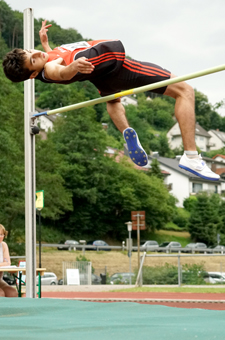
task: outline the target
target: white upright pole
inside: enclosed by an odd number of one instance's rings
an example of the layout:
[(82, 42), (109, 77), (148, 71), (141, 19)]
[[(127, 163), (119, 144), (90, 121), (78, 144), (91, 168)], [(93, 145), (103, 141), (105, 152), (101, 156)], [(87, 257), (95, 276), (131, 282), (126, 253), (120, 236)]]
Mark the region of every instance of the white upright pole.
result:
[[(32, 298), (36, 298), (36, 220), (35, 197), (36, 186), (35, 165), (35, 135), (30, 133), (30, 113), (35, 111), (34, 80), (28, 80), (24, 82), (24, 128), (25, 150), (25, 210), (26, 254), (26, 297)], [(33, 11), (30, 7), (24, 10), (24, 49), (34, 49), (34, 24)]]

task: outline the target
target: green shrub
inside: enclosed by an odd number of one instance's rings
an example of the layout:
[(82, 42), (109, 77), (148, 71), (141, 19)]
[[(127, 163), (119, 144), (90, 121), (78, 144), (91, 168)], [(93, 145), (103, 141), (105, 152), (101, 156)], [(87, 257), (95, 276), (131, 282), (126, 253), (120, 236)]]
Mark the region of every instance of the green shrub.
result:
[(200, 264), (186, 264), (182, 266), (182, 283), (185, 284), (194, 285), (198, 285), (205, 284), (204, 278), (205, 274), (204, 264), (202, 263)]
[(189, 221), (190, 213), (190, 212), (182, 208), (177, 208), (173, 219), (173, 223), (177, 225), (184, 230), (185, 229), (187, 230), (188, 227), (187, 226)]
[(143, 269), (143, 284), (151, 285), (160, 284), (164, 285), (169, 284), (177, 284), (178, 282), (178, 272), (177, 267), (167, 263), (163, 266), (159, 266), (151, 267), (144, 266)]
[[(163, 266), (157, 266), (153, 267), (145, 266), (143, 268), (143, 284), (146, 285), (178, 285), (178, 267), (167, 263)], [(182, 284), (197, 285), (205, 284), (204, 277), (205, 271), (203, 262), (200, 264), (186, 264), (182, 266), (181, 280)]]

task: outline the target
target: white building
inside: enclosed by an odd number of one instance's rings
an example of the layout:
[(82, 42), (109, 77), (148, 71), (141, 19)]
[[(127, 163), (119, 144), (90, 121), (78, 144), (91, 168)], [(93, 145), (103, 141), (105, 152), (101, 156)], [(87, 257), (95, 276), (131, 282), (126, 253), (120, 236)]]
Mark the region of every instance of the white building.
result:
[(210, 150), (218, 150), (224, 147), (225, 145), (225, 132), (222, 132), (217, 129), (218, 130), (211, 130), (207, 132), (211, 135), (210, 142)]
[(137, 101), (134, 97), (128, 96), (123, 96), (125, 97), (121, 97), (121, 103), (125, 106), (130, 104), (136, 106), (137, 106)]
[[(36, 123), (40, 129), (40, 134), (42, 139), (46, 139), (47, 137), (47, 133), (49, 130), (52, 131), (54, 126), (54, 121), (55, 121), (57, 117), (57, 113), (56, 115), (49, 115), (51, 116), (44, 115), (37, 117)], [(43, 110), (39, 108), (36, 108), (35, 113), (39, 113), (42, 112), (49, 110), (47, 109)]]
[[(195, 195), (197, 193), (201, 191), (205, 191), (211, 193), (216, 193), (221, 194), (225, 189), (225, 181), (222, 179), (218, 181), (213, 181), (205, 180), (193, 174), (182, 169), (178, 166), (179, 162), (179, 156), (175, 159), (168, 158), (164, 157), (156, 156), (157, 159), (160, 165), (161, 170), (165, 170), (167, 172), (171, 175), (165, 177), (164, 181), (167, 186), (170, 193), (178, 199), (177, 206), (179, 207), (183, 207), (183, 201), (191, 195)], [(155, 157), (149, 156), (149, 162), (151, 166), (151, 160)]]
[(55, 116), (48, 116), (42, 115), (44, 116), (39, 116), (37, 119), (37, 123), (40, 129), (45, 131), (46, 132), (50, 131), (48, 130), (53, 130), (53, 124), (56, 118)]
[[(210, 150), (210, 141), (211, 135), (205, 130), (197, 123), (196, 122), (195, 132), (195, 136), (196, 144), (201, 151), (205, 152)], [(175, 123), (173, 127), (168, 131), (167, 136), (169, 143), (171, 149), (179, 148), (182, 147), (182, 140), (180, 128), (178, 123), (179, 122)]]

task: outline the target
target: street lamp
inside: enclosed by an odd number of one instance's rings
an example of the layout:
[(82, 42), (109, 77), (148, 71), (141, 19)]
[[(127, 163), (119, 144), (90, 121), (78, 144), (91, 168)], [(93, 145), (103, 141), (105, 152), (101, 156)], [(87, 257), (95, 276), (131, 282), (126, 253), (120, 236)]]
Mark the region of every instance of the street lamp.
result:
[(129, 234), (128, 243), (127, 241), (128, 246), (128, 250), (129, 264), (130, 280), (129, 279), (130, 283), (131, 286), (131, 264), (132, 248), (132, 241), (131, 236), (132, 226), (132, 222), (129, 221), (129, 222), (124, 223), (127, 224), (127, 229)]

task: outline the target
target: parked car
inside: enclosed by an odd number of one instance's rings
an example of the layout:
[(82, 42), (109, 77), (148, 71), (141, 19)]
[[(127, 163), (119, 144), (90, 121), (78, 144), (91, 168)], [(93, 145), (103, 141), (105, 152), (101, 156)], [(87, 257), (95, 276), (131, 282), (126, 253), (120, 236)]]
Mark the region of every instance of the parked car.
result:
[[(93, 285), (101, 284), (102, 282), (101, 277), (98, 276), (94, 274), (92, 274), (91, 278), (92, 282), (92, 286)], [(82, 282), (85, 278), (85, 274), (80, 274), (80, 278), (81, 284)], [(62, 279), (61, 278), (58, 282), (58, 285), (62, 285), (64, 284), (64, 280)]]
[(140, 250), (143, 251), (147, 251), (145, 252), (152, 251), (157, 251), (157, 249), (159, 246), (158, 242), (153, 240), (148, 240), (150, 241), (147, 241), (143, 244), (141, 245)]
[[(56, 274), (55, 274), (52, 272), (45, 272), (43, 276), (41, 276), (41, 285), (56, 285), (58, 284), (58, 280)], [(39, 277), (37, 275), (36, 280), (37, 284), (38, 282)]]
[(195, 251), (201, 253), (201, 252), (205, 252), (207, 248), (207, 245), (204, 243), (198, 242), (200, 243), (190, 243), (185, 246), (182, 251), (182, 252), (187, 253), (191, 253)]
[(210, 251), (210, 252), (214, 253), (218, 253), (225, 252), (225, 246), (221, 245), (214, 245), (209, 247)]
[(132, 278), (136, 276), (135, 275), (134, 273), (121, 272), (123, 273), (117, 273), (113, 274), (110, 278), (110, 284), (129, 284), (130, 282), (130, 277), (131, 275), (131, 280), (132, 282)]
[[(88, 241), (87, 244), (88, 245), (96, 246), (96, 248), (88, 248), (90, 249), (87, 248), (86, 250), (93, 250), (91, 251), (95, 250), (94, 251), (98, 249), (99, 250), (110, 251), (111, 249), (109, 245), (104, 241), (100, 240), (96, 240), (94, 241)], [(106, 247), (108, 246), (108, 248), (101, 248), (101, 246)]]
[(16, 282), (16, 278), (14, 276), (9, 274), (10, 273), (4, 273), (3, 278), (3, 279), (6, 283), (10, 285), (14, 285)]
[(219, 283), (225, 284), (225, 273), (215, 272), (206, 272), (204, 276), (204, 279), (206, 283), (216, 284)]
[(64, 247), (59, 245), (57, 248), (59, 250), (76, 250), (76, 245), (79, 245), (79, 242), (74, 240), (68, 240), (64, 241), (60, 241), (59, 244), (65, 245), (68, 247)]
[(180, 248), (182, 248), (181, 244), (179, 242), (175, 242), (173, 241), (171, 242), (164, 242), (159, 245), (159, 248), (165, 248), (163, 249), (158, 249), (158, 252), (165, 252), (163, 251), (167, 252), (170, 251), (170, 252), (174, 251), (172, 252), (178, 252)]

